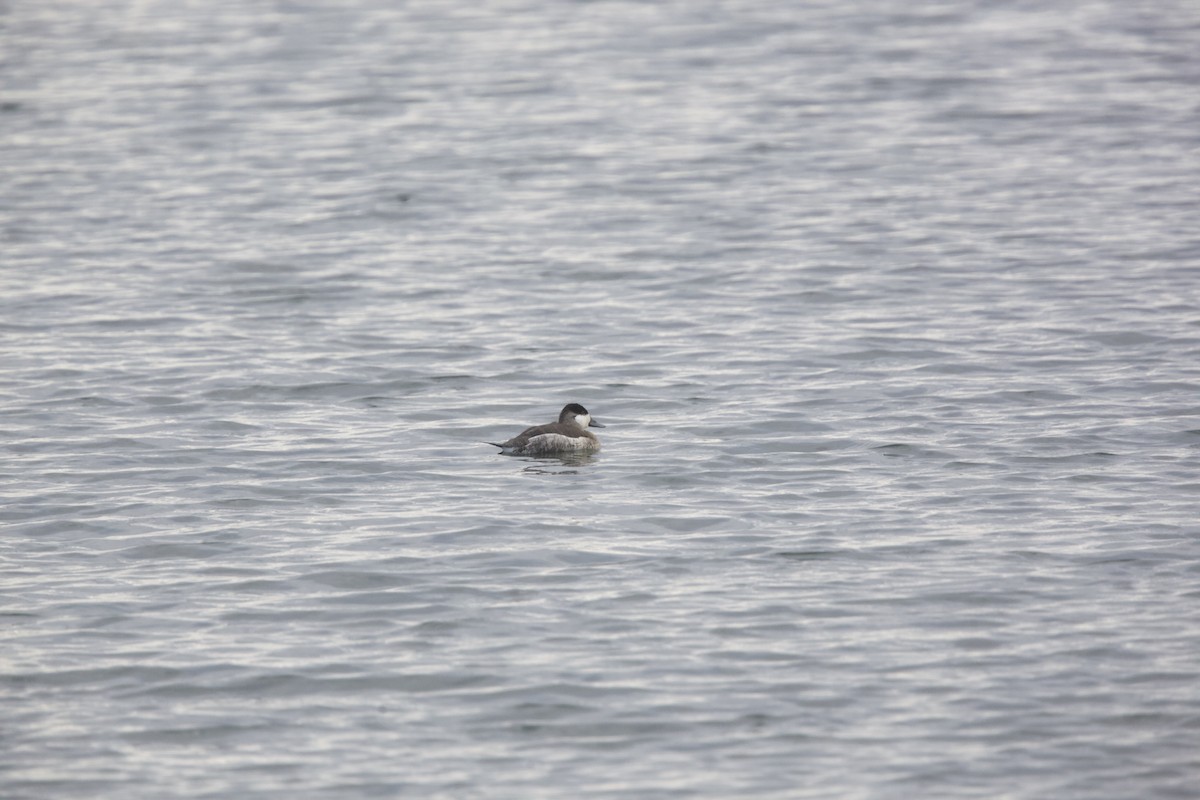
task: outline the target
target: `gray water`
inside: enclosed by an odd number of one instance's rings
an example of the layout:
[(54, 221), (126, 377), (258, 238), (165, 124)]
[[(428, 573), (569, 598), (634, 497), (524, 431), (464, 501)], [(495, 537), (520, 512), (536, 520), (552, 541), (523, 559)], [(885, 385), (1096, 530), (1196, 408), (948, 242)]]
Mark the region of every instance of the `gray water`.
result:
[[(1200, 779), (1200, 7), (1191, 2), (531, 2), (75, 2), (16, 2), (0, 6), (0, 523), (0, 796), (7, 798), (1195, 798)], [(564, 460), (505, 457), (483, 443), (550, 420), (572, 400), (606, 423), (599, 455)]]

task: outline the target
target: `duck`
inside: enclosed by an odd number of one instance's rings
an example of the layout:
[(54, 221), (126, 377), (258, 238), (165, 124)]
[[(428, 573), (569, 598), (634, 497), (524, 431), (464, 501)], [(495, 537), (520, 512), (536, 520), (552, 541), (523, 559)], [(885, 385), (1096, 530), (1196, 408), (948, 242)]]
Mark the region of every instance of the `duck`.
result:
[(500, 448), (504, 455), (550, 455), (562, 453), (594, 453), (601, 449), (600, 441), (589, 431), (588, 427), (601, 428), (607, 427), (591, 417), (587, 409), (577, 403), (569, 403), (561, 410), (557, 422), (530, 427), (503, 443), (484, 442)]

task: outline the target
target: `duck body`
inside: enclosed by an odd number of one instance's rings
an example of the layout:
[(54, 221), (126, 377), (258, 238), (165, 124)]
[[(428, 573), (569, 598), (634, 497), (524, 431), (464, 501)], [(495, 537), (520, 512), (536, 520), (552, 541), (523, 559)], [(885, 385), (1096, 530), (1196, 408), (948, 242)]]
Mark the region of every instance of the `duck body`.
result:
[(564, 453), (590, 453), (599, 451), (601, 447), (599, 440), (587, 429), (591, 427), (604, 428), (604, 425), (592, 419), (590, 413), (579, 403), (570, 403), (562, 409), (557, 422), (527, 428), (516, 436), (502, 443), (487, 442), (500, 448), (503, 454), (518, 455), (550, 455)]

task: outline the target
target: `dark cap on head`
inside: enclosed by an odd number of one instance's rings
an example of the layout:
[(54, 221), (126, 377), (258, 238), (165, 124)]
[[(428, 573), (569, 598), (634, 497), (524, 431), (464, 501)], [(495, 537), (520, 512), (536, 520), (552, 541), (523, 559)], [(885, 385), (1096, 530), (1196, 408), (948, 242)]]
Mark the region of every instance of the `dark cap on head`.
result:
[(588, 427), (604, 428), (605, 426), (591, 417), (590, 413), (581, 404), (575, 403), (570, 403), (564, 407), (560, 413), (559, 420), (560, 423), (576, 423), (579, 416), (586, 416), (589, 418)]
[(559, 422), (574, 422), (577, 415), (588, 415), (589, 413), (583, 406), (577, 403), (570, 403), (563, 408), (559, 416)]

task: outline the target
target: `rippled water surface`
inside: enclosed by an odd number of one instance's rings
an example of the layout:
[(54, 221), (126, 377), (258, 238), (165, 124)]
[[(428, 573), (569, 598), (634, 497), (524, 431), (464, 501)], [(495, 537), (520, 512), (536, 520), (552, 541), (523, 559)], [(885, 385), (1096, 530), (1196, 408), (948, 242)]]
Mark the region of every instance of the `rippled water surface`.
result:
[[(1200, 782), (1200, 11), (1194, 3), (584, 2), (51, 2), (0, 5), (0, 593), (0, 795), (6, 798), (1185, 798)], [(505, 457), (483, 443), (549, 420), (573, 400), (606, 423), (599, 455), (564, 460)]]

